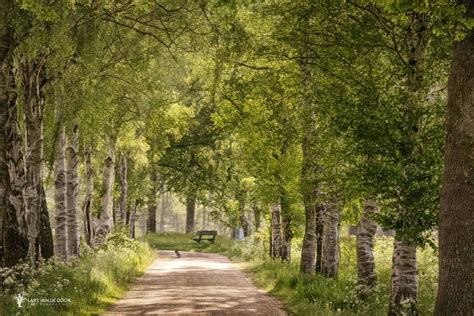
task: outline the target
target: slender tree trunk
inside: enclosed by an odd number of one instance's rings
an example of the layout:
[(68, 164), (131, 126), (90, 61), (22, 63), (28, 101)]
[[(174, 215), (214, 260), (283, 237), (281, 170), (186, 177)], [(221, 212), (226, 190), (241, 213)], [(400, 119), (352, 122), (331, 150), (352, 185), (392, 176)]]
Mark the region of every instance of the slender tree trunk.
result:
[(305, 220), (306, 218), (305, 227), (305, 231), (302, 246), (300, 269), (300, 273), (306, 273), (310, 274), (314, 273), (315, 263), (316, 241), (316, 206), (310, 206), (305, 204)]
[(282, 245), (283, 244), (282, 237), (282, 230), (280, 218), (281, 210), (281, 205), (275, 205), (272, 207), (271, 228), (271, 258), (281, 258), (282, 254)]
[(287, 192), (283, 189), (281, 197), (281, 211), (282, 233), (282, 249), (281, 256), (282, 260), (289, 261), (291, 260), (291, 245), (293, 236), (292, 227), (292, 217), (290, 205), (288, 199)]
[(51, 258), (54, 254), (54, 246), (53, 235), (49, 218), (49, 214), (47, 206), (46, 195), (43, 187), (41, 187), (40, 198), (41, 208), (40, 212), (39, 225), (39, 233), (38, 237), (39, 249), (39, 253), (43, 259), (47, 259)]
[(388, 316), (409, 315), (417, 315), (416, 307), (418, 288), (418, 282), (416, 258), (416, 246), (412, 245), (396, 234), (394, 243), (393, 260), (391, 283), (391, 292)]
[(205, 230), (207, 225), (206, 223), (207, 215), (207, 210), (205, 206), (203, 206), (202, 213), (202, 229)]
[(163, 192), (161, 196), (161, 206), (160, 219), (159, 230), (160, 232), (164, 232), (165, 228), (164, 229), (165, 223), (165, 215), (167, 211), (167, 198), (168, 194), (167, 192)]
[(0, 266), (12, 266), (18, 263), (19, 260), (26, 257), (28, 252), (28, 245), (26, 219), (23, 197), (23, 192), (25, 181), (25, 169), (20, 132), (17, 119), (15, 86), (14, 77), (10, 62), (10, 43), (8, 37), (12, 35), (7, 28), (5, 38), (1, 38), (0, 45), (0, 127), (0, 179)]
[(66, 260), (68, 256), (67, 237), (67, 224), (66, 201), (66, 183), (65, 160), (65, 131), (63, 127), (60, 127), (58, 133), (55, 156), (54, 167), (54, 180), (55, 178), (54, 187), (55, 214), (56, 226), (55, 230), (56, 248), (56, 253), (59, 258), (63, 260)]
[(186, 199), (186, 234), (189, 234), (194, 232), (195, 226), (195, 221), (194, 223), (195, 215), (196, 194), (194, 191), (193, 193), (189, 194)]
[(240, 223), (241, 227), (242, 226), (244, 237), (246, 237), (250, 236), (251, 232), (251, 226), (246, 216), (245, 211), (245, 202), (242, 197), (239, 200), (239, 211), (240, 219), (239, 217)]
[(149, 200), (148, 203), (148, 219), (147, 224), (148, 222), (147, 232), (150, 233), (156, 233), (156, 209), (157, 211), (156, 202), (156, 197), (153, 197), (155, 198)]
[(374, 239), (377, 227), (377, 223), (373, 219), (374, 214), (378, 213), (378, 206), (372, 201), (367, 200), (364, 203), (363, 213), (359, 224), (357, 227), (356, 246), (357, 262), (357, 268), (359, 291), (359, 295), (361, 298), (365, 298), (370, 290), (376, 286), (376, 279), (375, 262), (373, 253), (374, 243)]
[(92, 165), (92, 147), (87, 147), (85, 151), (85, 163), (84, 161), (85, 169), (86, 187), (85, 198), (82, 209), (84, 218), (84, 234), (86, 243), (90, 246), (92, 246), (93, 231), (91, 219), (92, 208), (94, 187), (93, 180), (94, 175)]
[(138, 203), (135, 199), (132, 209), (130, 210), (129, 227), (129, 232), (130, 238), (135, 238), (135, 229), (136, 213), (138, 205)]
[(67, 234), (68, 256), (79, 256), (79, 249), (80, 243), (78, 209), (78, 170), (77, 172), (79, 160), (78, 158), (79, 142), (79, 126), (74, 125), (70, 134), (67, 135), (66, 160), (66, 167), (67, 215)]
[(325, 208), (324, 217), (324, 232), (323, 237), (321, 274), (326, 277), (333, 277), (337, 276), (338, 272), (339, 262), (339, 236), (340, 214), (339, 208), (335, 205), (331, 203), (327, 203)]
[(316, 250), (315, 269), (316, 273), (321, 273), (322, 271), (322, 258), (323, 246), (324, 224), (324, 218), (325, 206), (319, 203), (316, 207)]
[(261, 219), (261, 215), (262, 211), (258, 205), (253, 205), (252, 207), (254, 218), (254, 225), (255, 231), (258, 231), (260, 229)]
[(43, 186), (42, 179), (43, 147), (43, 114), (45, 99), (44, 94), (45, 82), (44, 58), (39, 58), (36, 60), (30, 60), (24, 57), (21, 62), (21, 75), (22, 81), (25, 123), (26, 143), (26, 180), (25, 195), (26, 214), (28, 226), (28, 232), (29, 248), (28, 253), (31, 260), (35, 260), (40, 255), (39, 250), (38, 237), (39, 233), (41, 216), (46, 216), (45, 210), (43, 210), (42, 195)]
[[(312, 78), (310, 70), (308, 66), (305, 62), (300, 62), (300, 68), (304, 89), (302, 107), (303, 118), (302, 116), (303, 134), (302, 143), (303, 159), (301, 173), (301, 191), (303, 198), (305, 210), (305, 231), (302, 248), (300, 270), (301, 273), (314, 273), (316, 264), (316, 249), (317, 239), (316, 226), (318, 187), (317, 175), (322, 171), (318, 163), (318, 159), (320, 155), (317, 139), (317, 119), (313, 97), (314, 94), (311, 88), (312, 84)], [(320, 272), (320, 254), (319, 257), (319, 267), (318, 272)]]
[(121, 187), (120, 204), (119, 215), (120, 221), (121, 223), (125, 223), (126, 214), (127, 210), (126, 208), (127, 204), (128, 186), (127, 171), (127, 157), (123, 154), (121, 158), (120, 173), (120, 183)]
[[(474, 32), (472, 28), (463, 40), (454, 44), (453, 54), (448, 86), (448, 107), (446, 127), (446, 142), (444, 156), (444, 167), (439, 226), (439, 281), (435, 315), (468, 315), (474, 311), (474, 252), (473, 248), (474, 242)], [(457, 3), (466, 6), (466, 18), (474, 19), (474, 1), (461, 0)]]
[(108, 152), (107, 156), (104, 161), (103, 184), (103, 189), (104, 193), (102, 200), (102, 210), (100, 218), (100, 222), (98, 230), (96, 234), (99, 243), (103, 242), (108, 234), (112, 231), (113, 193), (113, 186), (115, 175), (115, 141), (108, 145)]

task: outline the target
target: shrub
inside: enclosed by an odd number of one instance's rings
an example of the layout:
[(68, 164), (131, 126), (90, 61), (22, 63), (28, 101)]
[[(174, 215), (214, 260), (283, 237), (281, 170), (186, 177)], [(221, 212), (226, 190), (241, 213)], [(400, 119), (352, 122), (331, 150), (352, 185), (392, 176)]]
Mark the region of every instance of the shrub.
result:
[[(65, 262), (55, 259), (39, 262), (36, 268), (25, 262), (11, 268), (1, 269), (2, 301), (6, 315), (13, 314), (50, 315), (59, 313), (76, 314), (92, 314), (101, 312), (125, 291), (127, 284), (142, 273), (153, 257), (152, 253), (147, 244), (133, 240), (122, 234), (113, 234), (107, 240), (105, 244), (95, 252), (83, 246), (83, 252), (80, 258), (71, 258)], [(21, 308), (17, 307), (15, 296), (20, 293), (24, 293), (24, 300)]]

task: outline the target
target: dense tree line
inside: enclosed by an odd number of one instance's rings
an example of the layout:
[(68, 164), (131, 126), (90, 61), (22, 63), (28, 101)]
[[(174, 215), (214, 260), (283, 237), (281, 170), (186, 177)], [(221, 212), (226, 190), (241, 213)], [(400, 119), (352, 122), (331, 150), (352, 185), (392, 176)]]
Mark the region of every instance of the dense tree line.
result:
[[(26, 257), (33, 263), (40, 258), (80, 256), (81, 237), (88, 247), (98, 248), (112, 231), (125, 231), (134, 238), (137, 218), (144, 208), (148, 234), (163, 229), (168, 192), (176, 193), (186, 206), (186, 233), (194, 232), (197, 202), (207, 207), (202, 220), (209, 216), (237, 232), (241, 228), (245, 237), (264, 230), (269, 233), (269, 256), (287, 261), (300, 260), (301, 273), (337, 277), (339, 260), (339, 233), (343, 220), (357, 226), (357, 271), (360, 299), (366, 298), (377, 284), (373, 252), (376, 227), (395, 230), (389, 315), (417, 314), (418, 285), (416, 248), (439, 245), (440, 267), (436, 315), (464, 315), (474, 309), (472, 271), (474, 143), (473, 102), (473, 1), (292, 1), (65, 1), (3, 0), (0, 6), (0, 181), (1, 265), (10, 267)], [(303, 238), (301, 258), (291, 258), (292, 239)], [(47, 194), (51, 193), (54, 209), (48, 211)]]

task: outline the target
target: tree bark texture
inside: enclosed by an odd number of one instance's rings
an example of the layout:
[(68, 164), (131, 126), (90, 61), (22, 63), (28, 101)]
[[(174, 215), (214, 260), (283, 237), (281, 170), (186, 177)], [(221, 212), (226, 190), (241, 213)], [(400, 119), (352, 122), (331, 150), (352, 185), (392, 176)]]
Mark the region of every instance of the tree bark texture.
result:
[[(446, 138), (444, 158), (444, 164), (439, 225), (439, 281), (435, 315), (467, 315), (474, 312), (474, 161), (474, 31), (471, 29), (464, 39), (454, 44), (452, 61), (448, 84), (448, 106), (446, 128)], [(474, 1), (461, 0), (457, 2), (466, 7), (466, 18), (474, 19)]]
[(186, 201), (186, 234), (189, 234), (194, 232), (195, 226), (195, 212), (196, 198), (196, 194), (197, 193), (193, 192), (187, 196)]
[(321, 204), (316, 205), (316, 251), (315, 268), (315, 272), (317, 273), (321, 273), (322, 271), (322, 261), (323, 245), (324, 223), (324, 218), (325, 206)]
[(413, 245), (404, 240), (398, 235), (398, 234), (395, 236), (394, 245), (392, 270), (391, 283), (391, 294), (388, 315), (393, 316), (405, 314), (412, 315), (417, 315), (416, 306), (418, 291), (418, 282), (416, 256), (416, 246)]
[(127, 210), (128, 187), (127, 168), (128, 170), (127, 163), (127, 159), (126, 155), (122, 154), (121, 158), (120, 173), (120, 182), (121, 192), (120, 196), (119, 215), (120, 222), (123, 224), (125, 223), (126, 214)]
[(39, 232), (38, 239), (39, 253), (43, 259), (47, 259), (51, 258), (54, 254), (54, 243), (52, 230), (50, 222), (48, 209), (47, 207), (46, 194), (43, 187), (41, 187), (40, 198), (41, 207), (40, 211), (39, 224)]
[(247, 218), (245, 210), (245, 202), (242, 196), (239, 200), (239, 216), (240, 224), (243, 230), (244, 237), (246, 237), (250, 236), (251, 232), (251, 226), (248, 219)]
[(325, 208), (324, 215), (324, 228), (322, 252), (321, 263), (321, 274), (326, 277), (333, 277), (337, 276), (338, 272), (339, 264), (339, 236), (340, 216), (340, 212), (338, 207), (332, 203), (328, 203)]
[(66, 159), (66, 184), (67, 204), (67, 226), (68, 256), (79, 256), (80, 236), (79, 232), (78, 190), (79, 183), (78, 178), (78, 171), (79, 157), (78, 153), (79, 149), (79, 126), (74, 125), (71, 131), (67, 136), (67, 145), (65, 153)]
[(85, 240), (88, 245), (92, 246), (93, 231), (91, 219), (91, 215), (93, 203), (93, 198), (94, 186), (93, 179), (94, 175), (92, 165), (92, 148), (88, 147), (85, 151), (85, 163), (84, 161), (85, 169), (85, 177), (86, 187), (85, 198), (82, 209), (83, 210), (84, 234)]
[(0, 42), (0, 127), (0, 179), (0, 266), (13, 266), (21, 259), (26, 257), (28, 252), (28, 245), (26, 219), (23, 196), (23, 192), (25, 181), (25, 169), (21, 138), (17, 119), (15, 86), (13, 69), (11, 66), (11, 45), (9, 37), (13, 35), (7, 29), (4, 36)]
[(54, 173), (54, 190), (55, 212), (55, 217), (56, 225), (55, 230), (56, 250), (56, 254), (61, 260), (66, 260), (68, 256), (67, 239), (67, 221), (66, 198), (66, 183), (65, 160), (65, 129), (60, 126), (58, 133), (55, 150)]
[(271, 212), (271, 245), (271, 258), (281, 258), (282, 252), (282, 230), (280, 217), (281, 215), (281, 205), (273, 205)]
[(132, 207), (130, 211), (129, 224), (129, 234), (130, 238), (135, 238), (135, 229), (136, 213), (138, 205), (138, 202), (135, 200)]
[(112, 231), (112, 222), (113, 200), (113, 185), (115, 177), (115, 141), (109, 143), (107, 156), (104, 161), (103, 182), (103, 187), (102, 210), (100, 218), (100, 222), (99, 227), (96, 234), (98, 243), (102, 243), (105, 239), (108, 234)]
[(45, 57), (38, 57), (34, 60), (23, 57), (21, 61), (21, 75), (23, 94), (26, 142), (26, 150), (25, 154), (26, 160), (26, 183), (24, 196), (25, 200), (28, 231), (29, 248), (28, 253), (31, 259), (34, 260), (40, 255), (37, 250), (38, 248), (38, 238), (40, 226), (40, 218), (43, 206), (42, 199), (42, 192), (43, 188), (42, 177), (43, 149), (43, 115), (45, 100), (44, 91), (46, 82), (44, 65)]
[(373, 218), (373, 215), (379, 212), (378, 206), (372, 201), (368, 200), (364, 202), (363, 210), (360, 222), (357, 227), (356, 243), (357, 270), (359, 290), (359, 294), (362, 298), (366, 296), (367, 292), (376, 285), (376, 276), (374, 254), (373, 255), (375, 234), (377, 229), (377, 224)]
[(305, 62), (300, 62), (300, 68), (304, 89), (303, 93), (302, 108), (303, 115), (302, 120), (303, 129), (302, 146), (303, 157), (301, 173), (301, 191), (303, 198), (305, 213), (305, 230), (302, 247), (300, 269), (300, 273), (314, 273), (316, 256), (316, 244), (317, 240), (316, 229), (316, 219), (318, 191), (318, 175), (321, 171), (318, 162), (318, 158), (320, 157), (319, 148), (317, 140), (317, 118), (314, 105), (312, 101), (313, 93), (311, 89), (312, 76), (309, 67)]
[(160, 232), (164, 232), (165, 230), (165, 216), (167, 212), (168, 205), (168, 201), (169, 197), (167, 192), (163, 192), (161, 195), (161, 206), (160, 219), (159, 230)]

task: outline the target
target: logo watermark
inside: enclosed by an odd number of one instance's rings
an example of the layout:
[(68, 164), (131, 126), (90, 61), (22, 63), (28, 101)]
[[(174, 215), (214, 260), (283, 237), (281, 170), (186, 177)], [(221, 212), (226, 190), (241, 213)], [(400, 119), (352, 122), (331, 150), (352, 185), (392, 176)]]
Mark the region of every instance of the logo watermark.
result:
[(29, 298), (25, 297), (24, 292), (17, 294), (16, 298), (17, 304), (17, 305), (20, 309), (25, 301), (26, 302), (30, 305), (63, 305), (68, 304), (72, 301), (71, 300), (70, 298), (62, 297), (39, 297)]

